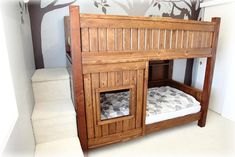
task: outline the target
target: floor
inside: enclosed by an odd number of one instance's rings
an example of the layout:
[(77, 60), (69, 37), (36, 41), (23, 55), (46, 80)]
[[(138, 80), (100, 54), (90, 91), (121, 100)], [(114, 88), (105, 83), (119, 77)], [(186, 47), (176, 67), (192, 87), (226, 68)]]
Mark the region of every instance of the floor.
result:
[(208, 119), (206, 127), (202, 128), (198, 127), (196, 122), (177, 127), (159, 132), (154, 133), (147, 136), (130, 141), (122, 143), (115, 144), (96, 149), (89, 152), (88, 157), (124, 157), (128, 156), (141, 157), (173, 157), (195, 156), (218, 157), (230, 157), (235, 156), (235, 123), (222, 117), (214, 112), (209, 111), (208, 115)]

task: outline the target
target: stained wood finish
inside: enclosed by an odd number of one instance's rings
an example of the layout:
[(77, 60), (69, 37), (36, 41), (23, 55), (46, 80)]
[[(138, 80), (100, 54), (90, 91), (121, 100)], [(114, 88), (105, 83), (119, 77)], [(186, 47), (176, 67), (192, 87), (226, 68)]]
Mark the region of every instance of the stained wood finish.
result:
[(74, 102), (77, 106), (77, 117), (78, 133), (83, 151), (87, 151), (88, 147), (88, 140), (87, 129), (86, 116), (85, 101), (84, 94), (83, 79), (83, 75), (81, 75), (83, 70), (82, 67), (82, 56), (81, 51), (80, 24), (79, 7), (71, 6), (70, 7), (70, 24), (71, 38), (72, 62), (72, 73), (73, 77), (74, 95)]
[[(84, 72), (83, 70), (85, 96), (86, 102), (86, 113), (88, 140), (88, 147), (93, 148), (98, 146), (101, 144), (100, 141), (103, 141), (102, 145), (107, 144), (111, 142), (112, 143), (114, 139), (107, 137), (113, 137), (117, 134), (121, 134), (122, 140), (130, 136), (140, 136), (132, 133), (127, 136), (129, 130), (135, 132), (136, 128), (142, 130), (142, 135), (144, 132), (144, 120), (143, 118), (145, 114), (143, 111), (146, 107), (146, 103), (143, 102), (146, 101), (146, 96), (142, 93), (146, 93), (148, 80), (148, 62), (133, 62), (131, 63), (116, 64), (98, 65), (95, 66), (91, 65), (83, 66)], [(100, 108), (100, 92), (121, 90), (124, 89), (130, 89), (130, 116), (120, 117), (116, 118), (102, 121), (100, 115), (101, 117)], [(106, 137), (111, 141), (106, 141)], [(93, 142), (98, 141), (100, 142)]]
[(199, 112), (199, 113), (187, 115), (185, 116), (176, 118), (163, 121), (147, 125), (146, 126), (146, 134), (152, 133), (158, 131), (169, 128), (184, 124), (192, 122), (200, 119), (201, 115), (201, 112)]
[(203, 89), (201, 105), (202, 107), (202, 114), (200, 119), (198, 123), (198, 124), (200, 127), (204, 127), (206, 123), (206, 119), (208, 110), (209, 103), (211, 90), (213, 76), (215, 63), (218, 40), (220, 24), (220, 18), (212, 18), (212, 22), (213, 22), (216, 24), (215, 31), (213, 34), (212, 43), (212, 57), (208, 58), (207, 57), (207, 62), (205, 76)]
[[(75, 97), (75, 102), (78, 108), (77, 112), (78, 130), (79, 136), (83, 150), (97, 147), (142, 136), (149, 133), (193, 121), (199, 120), (198, 126), (205, 126), (213, 73), (220, 20), (216, 17), (210, 22), (200, 22), (196, 21), (159, 18), (103, 15), (79, 14), (79, 7), (72, 6), (70, 9), (70, 34), (66, 32), (66, 36), (71, 35), (72, 65)], [(193, 96), (201, 102), (202, 108), (200, 113), (172, 119), (149, 125), (145, 125), (145, 121), (147, 94), (147, 86), (158, 86), (160, 85), (169, 85), (179, 89)], [(98, 89), (111, 89), (122, 88), (126, 86), (133, 86), (131, 100), (133, 104), (130, 109), (130, 116), (113, 119), (109, 122), (101, 121), (100, 117), (100, 113), (99, 99), (97, 99)], [(196, 57), (208, 57), (203, 91), (195, 89), (172, 80), (172, 70), (173, 64), (172, 59), (181, 58), (194, 58)], [(156, 74), (151, 72), (156, 70)]]
[[(81, 32), (87, 32), (87, 28), (89, 33), (82, 33), (81, 40), (84, 41), (84, 45), (82, 49), (83, 53), (83, 64), (100, 64), (126, 62), (156, 60), (162, 60), (180, 58), (211, 57), (212, 56), (211, 51), (212, 34), (215, 29), (215, 24), (210, 22), (198, 22), (186, 20), (165, 19), (159, 18), (134, 17), (128, 16), (96, 15), (80, 14), (81, 22)], [(87, 39), (90, 42), (89, 47), (86, 43)], [(99, 45), (99, 49), (97, 49), (97, 45)]]

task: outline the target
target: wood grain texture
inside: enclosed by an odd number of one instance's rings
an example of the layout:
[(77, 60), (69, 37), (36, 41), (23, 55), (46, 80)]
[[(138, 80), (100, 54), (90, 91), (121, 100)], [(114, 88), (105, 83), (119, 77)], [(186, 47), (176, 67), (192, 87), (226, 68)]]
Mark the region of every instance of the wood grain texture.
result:
[(82, 68), (82, 60), (80, 34), (80, 24), (79, 7), (74, 6), (70, 6), (69, 11), (70, 9), (70, 21), (71, 41), (72, 61), (72, 73), (73, 77), (74, 95), (74, 102), (77, 107), (77, 117), (78, 133), (80, 140), (82, 149), (86, 152), (88, 148), (88, 140), (86, 118), (85, 102), (84, 91), (83, 81)]

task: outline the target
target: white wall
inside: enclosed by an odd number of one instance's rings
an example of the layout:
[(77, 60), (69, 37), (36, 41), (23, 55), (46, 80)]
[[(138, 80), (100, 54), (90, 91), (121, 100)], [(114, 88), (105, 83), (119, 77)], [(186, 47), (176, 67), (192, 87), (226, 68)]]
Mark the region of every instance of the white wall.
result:
[[(235, 113), (234, 115), (235, 107), (234, 94), (235, 82), (234, 84), (235, 77), (234, 70), (235, 64), (234, 60), (235, 54), (234, 52), (235, 48), (234, 40), (235, 42), (235, 1), (227, 0), (211, 0), (210, 2), (202, 4), (202, 7), (204, 4), (205, 8), (204, 19), (210, 21), (211, 17), (221, 17), (221, 26), (220, 31), (218, 48), (213, 81), (212, 87), (212, 91), (210, 101), (210, 109), (214, 110), (214, 111), (219, 113), (228, 118), (235, 121)], [(197, 71), (199, 72), (195, 74), (196, 79), (195, 84), (202, 84), (200, 70)]]
[[(19, 1), (15, 0), (1, 0), (0, 10), (1, 12), (1, 18), (5, 35), (6, 46), (6, 50), (8, 54), (9, 58), (10, 71), (12, 76), (14, 92), (18, 110), (19, 115), (13, 130), (8, 140), (7, 144), (3, 153), (3, 156), (12, 156), (10, 157), (19, 156), (34, 156), (35, 143), (30, 119), (34, 103), (32, 92), (31, 81), (31, 77), (35, 69), (34, 62), (30, 28), (29, 21), (29, 17), (27, 13), (24, 13), (24, 19), (25, 23), (21, 25), (21, 18), (19, 5)], [(7, 102), (3, 102), (1, 97), (0, 104), (6, 106), (10, 104)], [(7, 117), (5, 117), (5, 121), (9, 121)]]

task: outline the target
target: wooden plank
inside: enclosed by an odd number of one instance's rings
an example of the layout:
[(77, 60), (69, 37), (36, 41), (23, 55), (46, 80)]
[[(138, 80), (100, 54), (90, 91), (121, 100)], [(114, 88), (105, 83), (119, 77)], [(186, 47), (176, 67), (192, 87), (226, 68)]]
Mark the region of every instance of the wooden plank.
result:
[(145, 38), (146, 42), (146, 50), (148, 50), (152, 49), (153, 45), (152, 47), (152, 30), (151, 29), (147, 29), (146, 32), (146, 38), (145, 36), (146, 40)]
[(194, 40), (193, 42), (194, 37), (192, 36), (194, 36), (194, 32), (193, 31), (189, 31), (188, 36), (188, 46), (186, 47), (191, 48), (193, 48), (193, 44)]
[(153, 49), (159, 49), (159, 29), (154, 29), (153, 32)]
[[(100, 87), (103, 88), (108, 86), (108, 77), (106, 72), (103, 73), (102, 71), (100, 74)], [(109, 133), (108, 124), (104, 124), (106, 125), (102, 125), (102, 136), (107, 136)]]
[(79, 110), (77, 110), (77, 118), (78, 130), (78, 134), (81, 144), (83, 151), (87, 151), (88, 147), (88, 143), (87, 139), (88, 139), (87, 135), (86, 118), (85, 104), (84, 89), (83, 82), (82, 67), (82, 60), (80, 34), (80, 24), (79, 7), (75, 6), (70, 6), (69, 10), (70, 12), (70, 22), (71, 40), (72, 64), (73, 85), (74, 89), (74, 98), (75, 104)]
[(126, 50), (131, 50), (131, 30), (129, 29), (123, 29), (124, 38), (124, 42), (123, 49)]
[[(111, 56), (110, 53), (100, 52), (93, 52), (85, 53), (85, 52), (81, 55), (83, 55), (82, 61), (83, 65), (96, 64), (94, 65), (101, 64), (120, 63), (135, 62), (139, 62), (155, 60), (168, 60), (184, 58), (195, 58), (210, 57), (212, 56), (211, 52), (212, 48), (197, 48), (195, 49), (188, 48), (184, 49), (167, 49), (169, 50), (163, 49), (155, 51), (148, 51), (146, 54), (146, 51), (140, 51), (136, 52), (130, 51), (114, 52), (113, 51)], [(125, 67), (125, 68), (122, 67), (123, 70), (127, 70), (129, 68)]]
[(143, 99), (143, 104), (142, 111), (143, 109), (142, 113), (143, 117), (142, 118), (143, 134), (144, 136), (146, 128), (145, 125), (146, 116), (147, 100), (148, 86), (148, 82), (149, 78), (148, 80), (149, 72), (149, 62), (144, 63), (146, 64), (146, 67), (144, 71), (144, 75), (143, 86), (143, 94), (144, 92)]
[(81, 35), (82, 41), (81, 39), (82, 47), (82, 51), (84, 52), (88, 52), (89, 50), (89, 35), (88, 28), (82, 28), (81, 31)]
[(165, 49), (165, 32), (167, 31), (163, 30), (160, 30), (159, 44), (159, 48), (161, 49)]
[(144, 71), (142, 70), (138, 70), (137, 73), (137, 101), (136, 116), (136, 128), (140, 128), (142, 124), (142, 115), (143, 99), (143, 91), (144, 75)]
[(145, 50), (145, 29), (139, 29), (138, 32), (138, 38), (139, 36), (138, 41), (138, 50)]
[[(110, 88), (111, 86), (111, 88), (115, 86), (115, 72), (108, 72), (108, 88)], [(112, 134), (116, 133), (116, 123), (111, 123), (108, 125), (109, 129), (109, 134)]]
[(186, 23), (166, 22), (154, 20), (150, 21), (136, 20), (126, 20), (122, 19), (118, 20), (110, 19), (99, 19), (101, 18), (95, 19), (90, 19), (82, 18), (81, 21), (81, 27), (84, 28), (90, 27), (101, 28), (131, 28), (148, 29), (152, 29), (156, 28), (160, 29), (177, 30), (179, 29), (184, 30), (206, 31), (214, 31), (214, 25), (213, 23), (209, 24), (196, 23), (192, 24), (190, 23)]
[(182, 30), (178, 30), (177, 33), (177, 44), (176, 48), (179, 48), (177, 49), (182, 48), (183, 39), (182, 41), (183, 37), (183, 31)]
[(169, 80), (168, 82), (170, 86), (178, 89), (192, 96), (198, 100), (200, 103), (201, 101), (202, 91), (193, 87), (189, 86), (173, 80)]
[[(92, 89), (93, 93), (92, 91), (93, 95), (92, 96), (93, 100), (96, 100), (96, 89), (99, 88), (100, 85), (98, 84), (100, 84), (99, 73), (93, 73), (92, 75), (91, 73), (92, 85)], [(95, 137), (98, 138), (96, 137), (101, 137), (102, 135), (101, 126), (98, 126), (97, 123), (98, 119), (97, 121), (97, 117), (98, 116), (94, 116), (94, 121)], [(96, 113), (99, 108), (97, 108), (97, 104), (96, 103), (98, 102), (94, 101), (93, 102), (93, 111), (94, 115), (96, 115)]]
[(100, 138), (92, 139), (88, 140), (89, 146), (89, 148), (94, 148), (99, 147), (101, 146), (110, 144), (115, 143), (122, 141), (126, 141), (137, 137), (141, 136), (142, 130), (140, 129), (134, 129), (136, 130), (131, 130), (124, 133), (118, 133), (110, 135)]
[(143, 22), (146, 21), (152, 21), (167, 22), (184, 23), (197, 24), (210, 25), (214, 25), (215, 23), (216, 22), (199, 21), (192, 20), (176, 19), (172, 18), (156, 17), (139, 16), (126, 16), (114, 15), (110, 15), (94, 14), (80, 14), (80, 16), (83, 20), (83, 18), (92, 19), (114, 19), (119, 20), (117, 19), (126, 20), (143, 20)]
[(89, 43), (90, 47), (89, 45), (90, 48), (90, 51), (98, 51), (98, 32), (96, 28), (89, 28), (89, 39), (90, 39)]
[(147, 125), (146, 126), (146, 134), (152, 133), (158, 131), (169, 128), (184, 124), (192, 122), (200, 119), (201, 113), (201, 112), (193, 114), (192, 114), (181, 117), (176, 118), (163, 121)]
[(188, 31), (183, 31), (183, 37), (182, 44), (182, 48), (188, 48)]
[[(133, 119), (130, 120), (130, 125), (131, 129), (135, 129), (136, 127), (135, 123), (136, 125), (135, 119), (136, 121), (136, 99), (137, 95), (136, 97), (137, 90), (136, 92), (137, 88), (136, 88), (131, 92), (133, 92), (132, 95), (133, 93), (135, 100), (134, 98), (133, 104), (134, 104), (132, 109), (133, 111), (133, 115), (135, 115)], [(137, 72), (135, 70), (131, 70), (133, 71), (130, 71), (130, 84), (136, 86), (137, 76)]]
[(171, 43), (171, 30), (166, 30), (166, 34), (165, 39), (166, 37), (165, 42), (165, 49), (170, 49)]
[(171, 47), (173, 49), (175, 49), (177, 44), (177, 38), (176, 34), (177, 36), (177, 32), (178, 31), (174, 30), (172, 32)]
[(107, 29), (107, 50), (109, 51), (113, 51), (115, 48), (115, 30), (113, 29)]
[(97, 114), (93, 114), (92, 101), (92, 91), (91, 82), (91, 78), (90, 74), (85, 74), (84, 77), (84, 82), (85, 96), (86, 112), (87, 128), (88, 135), (88, 139), (93, 138), (94, 138), (94, 130), (93, 123), (94, 125), (93, 119), (93, 115), (95, 115)]
[(191, 48), (198, 48), (199, 46), (198, 47), (199, 43), (198, 45), (199, 40), (198, 42), (199, 38), (198, 40), (199, 36), (199, 32), (197, 31), (194, 32), (193, 43), (193, 47)]
[[(123, 85), (129, 85), (130, 83), (130, 78), (129, 71), (123, 71)], [(129, 130), (130, 126), (129, 128), (129, 120), (123, 120), (123, 131)], [(129, 101), (129, 115), (131, 112), (131, 101)], [(131, 94), (133, 93), (130, 93), (130, 100), (132, 96)]]
[(132, 50), (138, 50), (138, 30), (136, 29), (131, 29), (131, 33), (132, 37), (131, 36), (132, 42)]
[(94, 73), (98, 71), (101, 72), (119, 71), (132, 70), (140, 69), (144, 69), (145, 67), (144, 63), (142, 62), (134, 62), (130, 63), (118, 63), (110, 64), (106, 65), (106, 66), (101, 64), (99, 65), (84, 65), (83, 69), (83, 73), (85, 74), (90, 73)]
[[(116, 72), (116, 73), (115, 76), (116, 74), (115, 80), (116, 78), (115, 82), (115, 85), (118, 86), (122, 86), (122, 72), (118, 71), (120, 72)], [(122, 132), (123, 131), (123, 127), (122, 124), (123, 126), (123, 121), (120, 121), (116, 123), (116, 132)]]
[(123, 30), (121, 29), (116, 29), (116, 50), (120, 51), (123, 50)]
[(106, 51), (107, 49), (107, 29), (103, 28), (99, 28), (98, 31), (98, 36), (99, 40), (98, 38), (99, 42), (98, 40), (99, 46), (99, 51)]

